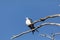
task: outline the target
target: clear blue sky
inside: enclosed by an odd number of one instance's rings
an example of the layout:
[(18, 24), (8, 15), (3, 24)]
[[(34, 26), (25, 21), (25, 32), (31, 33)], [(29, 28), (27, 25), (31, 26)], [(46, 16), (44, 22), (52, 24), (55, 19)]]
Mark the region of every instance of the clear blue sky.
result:
[[(60, 13), (60, 6), (59, 5), (60, 5), (60, 0), (0, 0), (0, 40), (10, 40), (11, 37), (12, 35), (18, 34), (25, 31), (29, 29), (26, 25), (25, 23), (25, 17), (29, 17), (32, 18), (33, 20), (38, 20), (39, 18), (47, 16), (47, 15), (53, 15), (54, 14)], [(29, 33), (22, 36), (21, 37), (17, 38), (15, 40), (50, 40), (47, 38), (39, 36), (40, 33), (45, 33), (45, 34), (48, 34), (54, 32), (55, 33), (55, 32), (60, 32), (60, 27), (56, 27), (56, 26), (45, 26), (40, 29), (38, 29), (39, 30), (39, 33), (38, 32), (35, 32), (34, 36), (32, 33)], [(60, 18), (48, 19), (49, 22), (57, 22), (60, 23)], [(57, 38), (57, 40), (60, 40), (59, 38)], [(42, 24), (40, 23), (40, 24)], [(47, 21), (47, 20), (46, 21)], [(58, 36), (57, 36), (58, 37)], [(59, 36), (60, 37), (60, 36)]]

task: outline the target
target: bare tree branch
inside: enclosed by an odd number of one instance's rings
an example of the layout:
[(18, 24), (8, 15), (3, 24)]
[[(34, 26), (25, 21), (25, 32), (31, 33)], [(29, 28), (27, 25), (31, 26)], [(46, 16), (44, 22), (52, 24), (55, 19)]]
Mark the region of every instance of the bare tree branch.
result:
[(40, 36), (46, 37), (52, 40), (56, 40), (53, 38), (58, 35), (60, 35), (60, 32), (56, 33), (51, 34), (51, 36), (46, 34), (40, 34)]
[[(44, 23), (34, 29), (23, 32), (17, 35), (14, 35), (11, 39), (17, 38), (18, 37), (24, 34), (31, 32), (33, 30), (35, 30), (45, 25), (55, 25), (60, 26), (60, 24), (52, 23)], [(42, 18), (40, 18), (40, 19), (33, 22), (32, 24), (34, 24), (38, 22), (44, 21), (49, 18), (51, 18), (60, 17), (60, 14), (57, 14), (49, 16)]]
[(49, 38), (49, 39), (53, 40), (55, 39), (50, 36), (51, 35), (44, 34), (40, 34), (40, 36)]
[(40, 18), (40, 19), (33, 22), (32, 24), (36, 24), (35, 23), (44, 21), (50, 18), (60, 17), (60, 14), (57, 14), (53, 15), (47, 16), (43, 18)]
[(11, 40), (12, 39), (13, 39), (23, 35), (28, 33), (32, 31), (42, 27), (43, 26), (47, 25), (51, 25), (60, 26), (60, 24), (58, 23), (53, 23), (47, 22), (49, 23), (44, 23), (31, 30), (26, 31), (16, 35), (12, 36)]
[(60, 32), (56, 33), (52, 33), (52, 37), (54, 37), (58, 35), (60, 35)]

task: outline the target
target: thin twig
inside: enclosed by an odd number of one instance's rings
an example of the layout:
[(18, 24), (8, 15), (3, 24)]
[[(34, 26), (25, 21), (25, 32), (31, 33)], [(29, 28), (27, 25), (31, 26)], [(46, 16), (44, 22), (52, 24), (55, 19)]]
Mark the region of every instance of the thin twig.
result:
[(49, 25), (53, 25), (60, 26), (60, 24), (58, 23), (53, 23), (47, 22), (49, 23), (44, 23), (31, 30), (26, 31), (16, 35), (12, 36), (11, 40), (12, 39), (13, 39), (23, 35), (28, 33), (32, 31), (42, 27), (42, 26)]
[(40, 34), (40, 36), (49, 38), (49, 39), (53, 40), (53, 39), (50, 35), (44, 34)]
[(60, 32), (56, 33), (52, 33), (52, 37), (55, 37), (56, 35), (60, 35)]
[(58, 35), (60, 35), (60, 32), (56, 33), (51, 34), (51, 36), (46, 34), (40, 34), (40, 36), (46, 37), (52, 40), (56, 40), (53, 38)]
[(60, 32), (56, 33), (52, 33), (51, 36), (53, 40), (55, 40), (54, 37), (58, 35), (60, 35)]

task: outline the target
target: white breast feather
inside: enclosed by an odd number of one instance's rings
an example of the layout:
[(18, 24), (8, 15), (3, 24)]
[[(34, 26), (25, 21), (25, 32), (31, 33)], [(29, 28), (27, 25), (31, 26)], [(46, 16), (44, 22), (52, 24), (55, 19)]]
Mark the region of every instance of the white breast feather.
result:
[(31, 21), (30, 20), (26, 20), (26, 24), (29, 25), (31, 24)]

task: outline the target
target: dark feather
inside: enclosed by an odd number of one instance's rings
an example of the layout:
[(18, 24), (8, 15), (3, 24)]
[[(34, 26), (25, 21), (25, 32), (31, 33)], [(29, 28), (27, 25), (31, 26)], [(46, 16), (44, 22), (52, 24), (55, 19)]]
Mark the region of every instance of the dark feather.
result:
[[(34, 27), (35, 29), (34, 24), (33, 24), (29, 25), (29, 27), (30, 29), (34, 29)], [(33, 30), (32, 32), (34, 35), (35, 30)], [(35, 31), (40, 32), (38, 30)]]
[[(35, 29), (34, 24), (31, 24), (27, 26), (31, 29), (34, 29), (34, 27)], [(32, 23), (33, 22), (31, 18), (29, 18), (30, 22)], [(34, 35), (35, 30), (33, 30), (32, 32)], [(35, 31), (40, 32), (38, 30)]]

